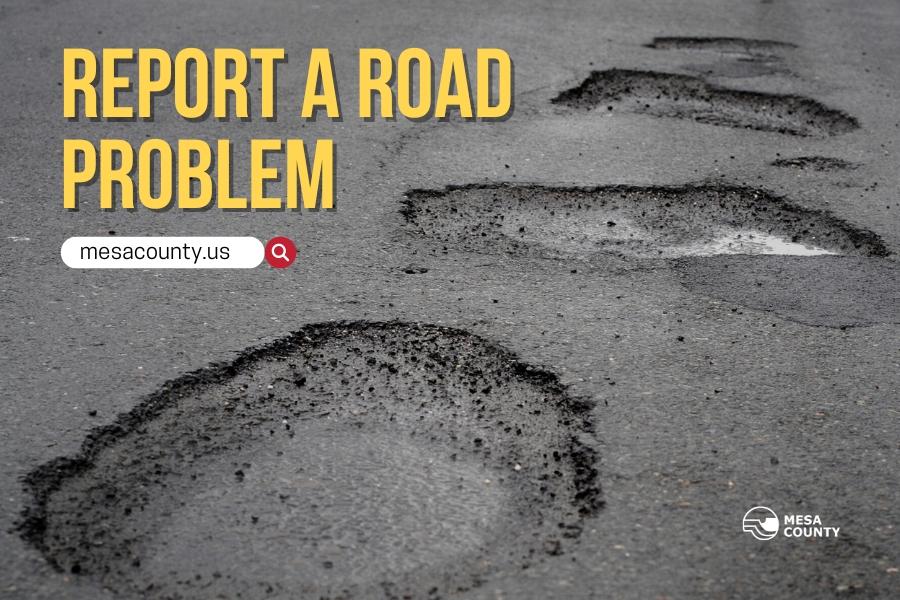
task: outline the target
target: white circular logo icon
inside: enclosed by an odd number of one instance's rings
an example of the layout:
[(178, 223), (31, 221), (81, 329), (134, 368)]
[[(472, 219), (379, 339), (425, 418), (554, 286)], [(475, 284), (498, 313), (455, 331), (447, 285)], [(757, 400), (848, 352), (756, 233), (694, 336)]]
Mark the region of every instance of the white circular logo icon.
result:
[(769, 540), (775, 537), (779, 530), (779, 521), (777, 515), (769, 508), (762, 506), (756, 506), (747, 511), (743, 518), (743, 532), (749, 532), (755, 538), (762, 541)]

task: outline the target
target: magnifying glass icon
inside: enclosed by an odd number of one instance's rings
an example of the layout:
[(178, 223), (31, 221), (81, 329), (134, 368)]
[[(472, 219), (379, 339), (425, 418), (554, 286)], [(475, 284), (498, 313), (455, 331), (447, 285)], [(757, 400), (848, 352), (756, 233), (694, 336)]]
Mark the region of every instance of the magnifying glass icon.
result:
[(294, 244), (288, 237), (278, 236), (268, 241), (265, 248), (265, 258), (269, 265), (275, 268), (285, 268), (291, 265), (296, 258), (297, 252)]
[(287, 250), (284, 244), (277, 243), (272, 246), (271, 253), (273, 257), (286, 261), (290, 260), (287, 255)]

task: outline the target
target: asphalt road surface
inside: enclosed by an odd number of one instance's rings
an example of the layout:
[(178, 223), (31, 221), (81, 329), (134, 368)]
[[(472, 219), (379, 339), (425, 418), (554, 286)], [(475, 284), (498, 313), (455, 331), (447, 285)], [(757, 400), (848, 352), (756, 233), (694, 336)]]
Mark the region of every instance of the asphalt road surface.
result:
[[(0, 13), (3, 74), (0, 149), (0, 361), (0, 598), (426, 597), (493, 598), (889, 598), (900, 586), (898, 535), (900, 328), (900, 170), (900, 5), (895, 1), (466, 2), (468, 3), (4, 1)], [(257, 137), (333, 138), (338, 148), (337, 211), (299, 212), (100, 211), (95, 190), (84, 193), (77, 213), (62, 210), (62, 139), (228, 138), (240, 146)], [(289, 65), (279, 73), (278, 120), (185, 122), (161, 101), (154, 122), (67, 122), (62, 116), (62, 48), (286, 47)], [(358, 48), (504, 48), (515, 63), (515, 111), (507, 120), (475, 123), (357, 120), (356, 56)], [(298, 245), (298, 262), (286, 270), (214, 271), (71, 270), (58, 257), (65, 238), (114, 235), (290, 236)], [(296, 118), (305, 58), (312, 47), (331, 48), (346, 117), (338, 122)], [(784, 515), (818, 515), (823, 527), (840, 527), (837, 537), (757, 539), (741, 530), (744, 513), (759, 504)], [(247, 162), (235, 161), (235, 181), (247, 181)]]

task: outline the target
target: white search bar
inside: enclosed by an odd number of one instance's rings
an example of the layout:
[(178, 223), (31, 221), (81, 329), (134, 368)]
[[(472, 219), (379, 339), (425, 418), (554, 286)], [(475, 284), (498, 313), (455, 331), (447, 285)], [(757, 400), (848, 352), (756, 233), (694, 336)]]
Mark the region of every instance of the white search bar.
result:
[(64, 242), (60, 251), (63, 262), (71, 268), (88, 269), (245, 269), (257, 267), (264, 260), (265, 250), (261, 240), (251, 237), (71, 237)]

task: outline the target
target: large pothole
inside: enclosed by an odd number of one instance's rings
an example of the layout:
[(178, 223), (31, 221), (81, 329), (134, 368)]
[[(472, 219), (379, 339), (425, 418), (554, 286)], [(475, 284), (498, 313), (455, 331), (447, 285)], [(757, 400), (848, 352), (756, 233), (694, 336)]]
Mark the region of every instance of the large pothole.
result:
[(468, 250), (539, 256), (588, 258), (600, 252), (643, 258), (668, 258), (738, 254), (887, 256), (888, 250), (874, 233), (857, 228), (825, 212), (803, 208), (763, 190), (715, 185), (693, 185), (673, 187), (606, 186), (594, 187), (551, 187), (536, 185), (491, 184), (448, 187), (442, 190), (414, 190), (407, 193), (403, 211), (410, 226), (427, 237)]
[(813, 99), (796, 95), (784, 95), (733, 89), (716, 86), (699, 77), (680, 74), (633, 70), (612, 69), (604, 71), (594, 71), (578, 86), (561, 93), (551, 102), (581, 110), (597, 109), (607, 111), (617, 108), (631, 112), (684, 119), (717, 125), (802, 136), (830, 136), (845, 133), (858, 128), (856, 119), (839, 110), (830, 108)]
[(507, 351), (465, 331), (426, 325), (360, 322), (314, 325), (263, 348), (248, 351), (232, 362), (199, 371), (169, 383), (113, 425), (91, 433), (78, 456), (57, 460), (37, 469), (26, 479), (35, 501), (26, 512), (21, 531), (57, 568), (91, 578), (120, 595), (155, 598), (440, 596), (475, 586), (499, 569), (517, 569), (561, 552), (579, 536), (583, 520), (601, 507), (587, 403), (571, 398), (553, 375), (525, 364)]

